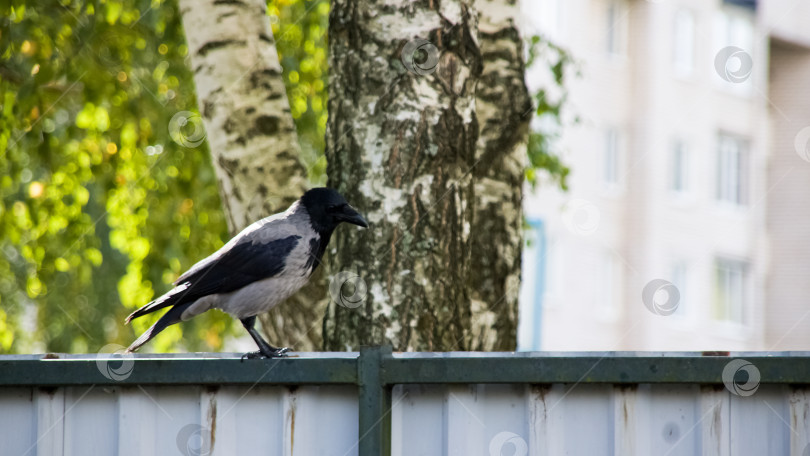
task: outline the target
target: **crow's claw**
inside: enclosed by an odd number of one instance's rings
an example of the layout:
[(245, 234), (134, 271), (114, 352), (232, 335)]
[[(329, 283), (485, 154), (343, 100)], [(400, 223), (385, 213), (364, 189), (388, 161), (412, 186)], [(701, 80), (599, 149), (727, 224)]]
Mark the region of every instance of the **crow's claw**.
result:
[(241, 362), (247, 359), (265, 359), (280, 358), (288, 356), (289, 349), (286, 347), (267, 351), (268, 352), (257, 351), (245, 353), (241, 358)]
[(254, 352), (250, 352), (246, 353), (241, 357), (241, 361), (243, 361), (246, 359), (257, 359), (266, 357), (259, 351), (256, 351)]

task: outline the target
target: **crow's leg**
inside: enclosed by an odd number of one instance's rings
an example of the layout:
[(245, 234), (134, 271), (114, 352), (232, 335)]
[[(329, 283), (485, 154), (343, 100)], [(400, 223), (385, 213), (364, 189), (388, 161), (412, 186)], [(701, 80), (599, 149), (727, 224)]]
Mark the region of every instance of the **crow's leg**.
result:
[(245, 328), (256, 343), (260, 351), (247, 353), (242, 358), (254, 359), (252, 358), (268, 358), (281, 357), (285, 356), (288, 351), (288, 348), (278, 348), (271, 346), (268, 342), (264, 340), (255, 328), (256, 315), (240, 320)]

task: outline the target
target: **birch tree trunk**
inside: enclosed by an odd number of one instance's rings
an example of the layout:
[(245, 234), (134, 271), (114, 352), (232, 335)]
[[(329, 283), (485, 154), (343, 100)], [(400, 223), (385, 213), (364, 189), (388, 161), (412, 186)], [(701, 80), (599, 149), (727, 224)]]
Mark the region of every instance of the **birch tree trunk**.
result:
[[(479, 130), (475, 107), (475, 86), (481, 73), (481, 57), (477, 35), (477, 19), (471, 0), (453, 0), (414, 2), (385, 2), (381, 0), (333, 0), (329, 23), (330, 37), (329, 116), (326, 135), (329, 185), (338, 189), (367, 216), (372, 228), (366, 230), (340, 229), (336, 231), (329, 260), (333, 296), (324, 319), (324, 342), (326, 349), (341, 350), (365, 344), (391, 343), (397, 350), (469, 350), (472, 346), (472, 315), (469, 289), (471, 234), (475, 205), (473, 174), (476, 166), (476, 147)], [(342, 290), (338, 270), (355, 271), (367, 287), (367, 293), (355, 282)], [(361, 302), (340, 300), (341, 292), (366, 295)]]
[(480, 128), (475, 171), (475, 218), (471, 232), (480, 234), (472, 237), (471, 276), (469, 288), (472, 296), (473, 350), (494, 351), (511, 351), (516, 349), (522, 242), (522, 193), (526, 167), (529, 124), (533, 114), (531, 99), (525, 81), (525, 69), (522, 38), (516, 25), (520, 14), (518, 0), (478, 0), (475, 5), (479, 10), (479, 38), (483, 61), (483, 72), (476, 91), (476, 107)]
[(264, 0), (243, 0), (236, 2), (222, 2), (215, 0), (180, 0), (180, 6), (191, 59), (200, 111), (204, 121), (215, 169), (221, 186), (221, 194), (231, 232), (237, 232), (257, 219), (285, 208), (305, 191), (307, 183), (305, 169), (300, 160), (300, 149), (286, 94), (280, 65)]
[[(189, 49), (198, 101), (231, 234), (235, 234), (249, 224), (261, 218), (283, 210), (307, 189), (306, 171), (300, 159), (300, 148), (282, 77), (282, 72), (264, 0), (219, 1), (215, 0), (180, 0), (180, 8)], [(308, 287), (296, 296), (260, 318), (269, 340), (282, 345), (288, 344), (298, 350), (308, 350), (320, 346), (320, 335), (312, 330), (312, 323), (321, 319), (323, 310), (317, 304), (325, 294), (323, 288)], [(187, 113), (177, 118), (181, 141), (188, 141), (190, 148), (202, 142), (200, 131), (188, 126), (200, 121)]]

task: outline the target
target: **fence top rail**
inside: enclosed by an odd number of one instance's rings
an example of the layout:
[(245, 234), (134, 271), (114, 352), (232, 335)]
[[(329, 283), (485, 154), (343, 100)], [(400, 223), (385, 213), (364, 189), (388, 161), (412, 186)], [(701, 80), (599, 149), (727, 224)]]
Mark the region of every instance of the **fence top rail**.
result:
[[(467, 358), (576, 358), (607, 357), (629, 358), (634, 357), (661, 357), (668, 358), (677, 357), (692, 358), (715, 357), (788, 358), (810, 358), (810, 351), (632, 351), (528, 351), (506, 352), (481, 352), (453, 351), (451, 352), (392, 352), (392, 357), (398, 359)], [(169, 359), (241, 359), (243, 353), (221, 352), (191, 352), (187, 353), (133, 353), (125, 356), (138, 360)], [(17, 360), (35, 361), (40, 360), (95, 360), (103, 354), (97, 353), (82, 354), (60, 353), (36, 353), (34, 354), (0, 354), (0, 361)], [(359, 351), (349, 351), (345, 352), (290, 352), (289, 359), (353, 359), (359, 356)]]
[(428, 358), (536, 358), (590, 358), (597, 357), (636, 358), (640, 357), (649, 358), (659, 357), (664, 358), (684, 358), (729, 357), (733, 358), (740, 357), (765, 358), (810, 358), (810, 351), (705, 351), (701, 352), (687, 351), (585, 351), (581, 352), (569, 351), (522, 351), (518, 352), (393, 352), (392, 357), (403, 359), (419, 358), (423, 359)]
[(130, 385), (358, 385), (361, 378), (358, 374), (359, 359), (376, 350), (381, 382), (387, 385), (402, 384), (524, 383), (533, 384), (577, 383), (616, 384), (667, 383), (721, 385), (740, 370), (759, 375), (760, 383), (810, 385), (810, 352), (528, 352), (506, 353), (456, 352), (440, 353), (424, 352), (392, 353), (388, 347), (371, 347), (360, 352), (304, 352), (282, 359), (241, 361), (241, 354), (217, 353), (136, 354), (132, 355), (88, 354), (0, 355), (0, 387), (21, 386)]
[[(188, 353), (134, 353), (123, 355), (117, 355), (117, 357), (124, 357), (139, 360), (213, 360), (218, 359), (241, 360), (243, 353), (219, 352), (192, 352)], [(53, 353), (40, 353), (38, 354), (22, 354), (0, 355), (0, 362), (9, 360), (20, 361), (37, 361), (41, 360), (54, 361), (77, 360), (92, 361), (109, 354), (103, 353), (79, 354)], [(294, 359), (351, 359), (359, 357), (359, 352), (290, 352), (289, 358)]]

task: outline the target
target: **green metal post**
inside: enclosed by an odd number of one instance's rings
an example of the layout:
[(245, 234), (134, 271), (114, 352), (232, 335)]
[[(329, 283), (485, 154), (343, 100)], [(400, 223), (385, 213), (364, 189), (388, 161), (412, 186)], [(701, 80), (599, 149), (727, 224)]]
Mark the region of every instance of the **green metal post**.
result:
[(391, 456), (391, 386), (383, 383), (382, 363), (387, 358), (391, 358), (393, 349), (389, 346), (361, 347), (357, 364), (359, 393), (359, 412), (358, 447), (360, 456)]

